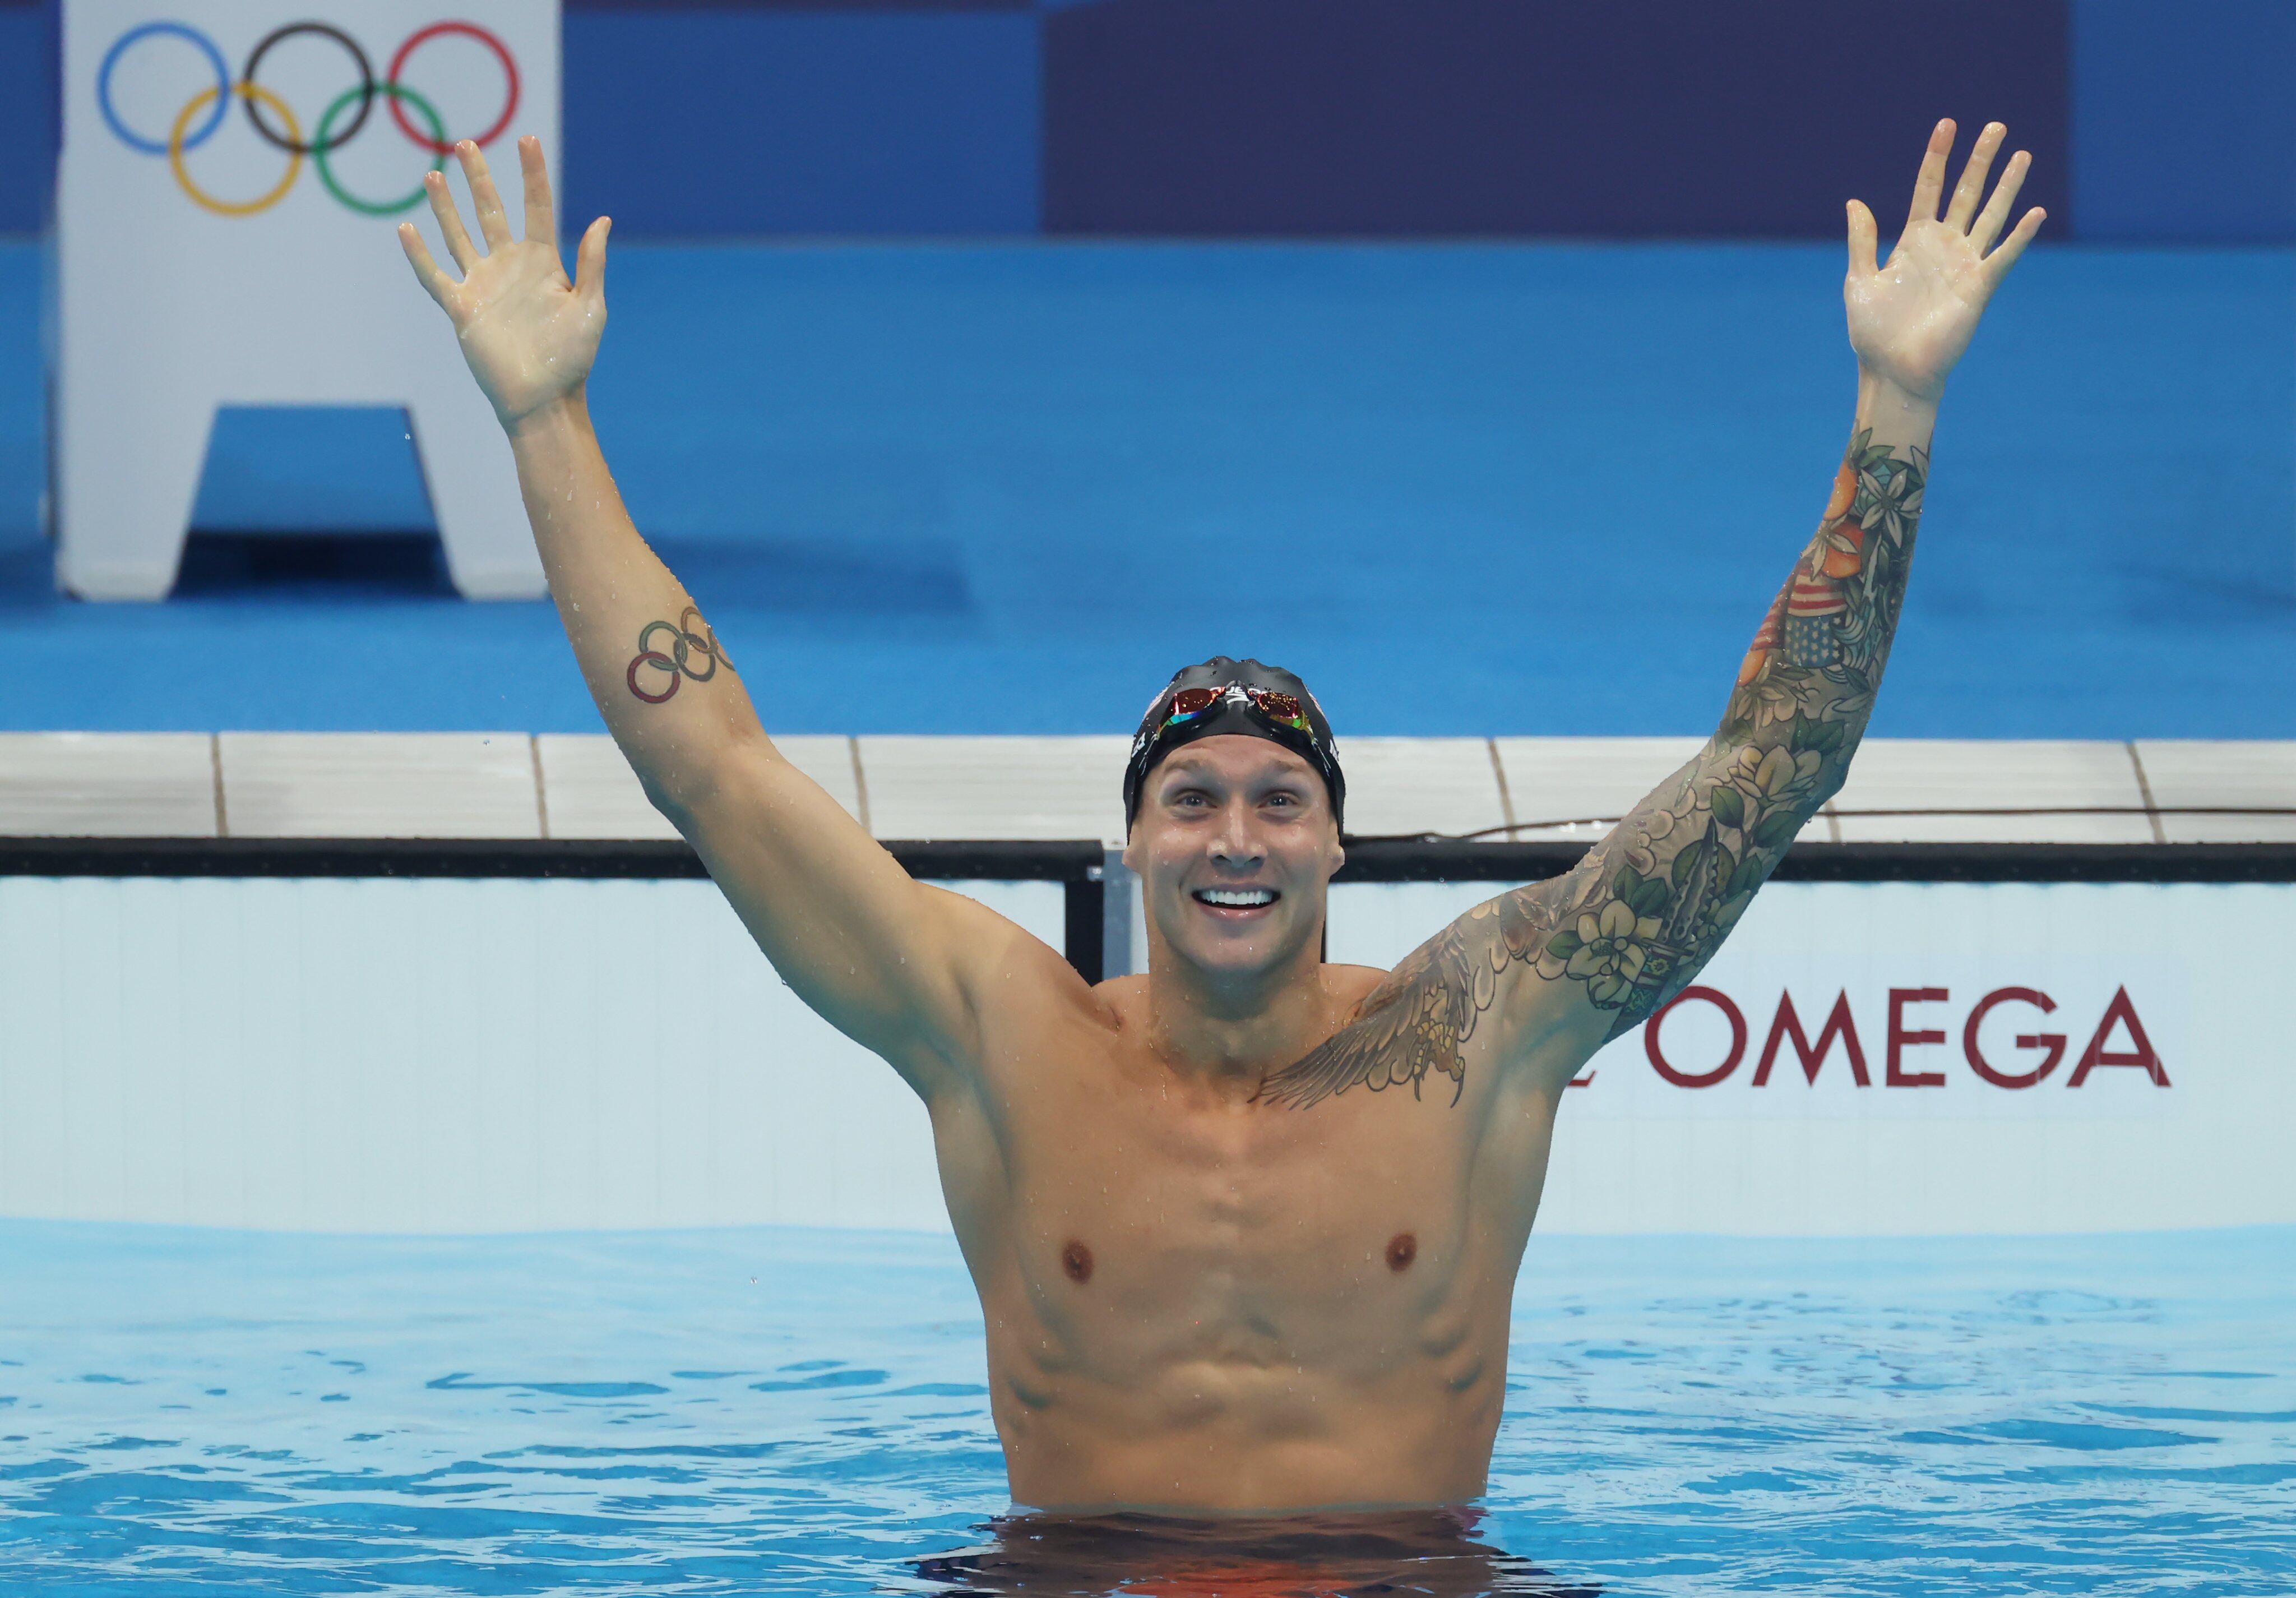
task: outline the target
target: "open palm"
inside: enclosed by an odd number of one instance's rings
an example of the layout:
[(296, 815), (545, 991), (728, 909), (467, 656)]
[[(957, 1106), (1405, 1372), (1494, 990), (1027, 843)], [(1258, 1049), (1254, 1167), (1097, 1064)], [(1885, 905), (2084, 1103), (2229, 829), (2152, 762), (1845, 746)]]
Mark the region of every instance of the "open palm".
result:
[(528, 136), (518, 142), (524, 184), (525, 238), (513, 238), (498, 194), (476, 144), (465, 140), (455, 147), (468, 183), (485, 252), (473, 246), (441, 173), (425, 177), (428, 197), (449, 252), (463, 276), (458, 280), (438, 265), (412, 223), (401, 223), (398, 235), (420, 281), (450, 317), (470, 368), (506, 428), (581, 386), (594, 359), (605, 322), (603, 282), (608, 218), (600, 218), (585, 232), (578, 253), (578, 276), (570, 282), (562, 264), (555, 232), (554, 210), (538, 139)]
[(1948, 119), (1934, 129), (1917, 177), (1907, 223), (1887, 261), (1877, 263), (1875, 218), (1860, 201), (1849, 202), (1849, 265), (1844, 290), (1850, 342), (1865, 369), (1918, 399), (1934, 400), (1969, 342), (1988, 300), (2046, 218), (2041, 208), (2028, 210), (2005, 239), (2001, 236), (2030, 161), (2026, 151), (2013, 154), (1990, 199), (1980, 208), (1988, 176), (2007, 130), (1996, 122), (1982, 130), (1941, 219), (1938, 214), (1956, 126)]

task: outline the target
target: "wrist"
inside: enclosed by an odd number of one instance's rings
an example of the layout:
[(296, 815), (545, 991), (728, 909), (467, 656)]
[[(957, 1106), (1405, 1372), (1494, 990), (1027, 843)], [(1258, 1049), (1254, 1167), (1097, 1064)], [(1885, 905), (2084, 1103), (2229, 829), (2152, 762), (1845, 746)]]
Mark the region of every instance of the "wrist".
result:
[(1923, 392), (1907, 388), (1893, 379), (1860, 364), (1857, 412), (1857, 425), (1897, 434), (1911, 431), (1925, 433), (1933, 426), (1942, 391), (1941, 383), (1936, 391)]
[(588, 430), (586, 385), (580, 384), (518, 416), (499, 418), (512, 446), (570, 432)]

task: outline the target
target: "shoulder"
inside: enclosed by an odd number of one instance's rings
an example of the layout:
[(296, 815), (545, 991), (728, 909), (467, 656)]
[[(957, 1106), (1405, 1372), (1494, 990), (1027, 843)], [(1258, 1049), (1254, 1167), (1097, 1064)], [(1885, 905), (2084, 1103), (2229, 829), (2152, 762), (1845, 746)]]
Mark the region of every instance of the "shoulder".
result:
[(1393, 975), (1387, 970), (1367, 966), (1327, 963), (1320, 968), (1320, 976), (1327, 998), (1339, 1006), (1349, 1020), (1354, 1019), (1368, 998)]
[(1055, 947), (988, 906), (963, 894), (932, 885), (919, 885), (928, 889), (952, 974), (971, 1021), (968, 1037), (958, 1051), (977, 1062), (995, 1037), (1004, 1049), (1032, 1034), (1080, 1025), (1113, 1031), (1120, 1025), (1114, 984), (1090, 984)]

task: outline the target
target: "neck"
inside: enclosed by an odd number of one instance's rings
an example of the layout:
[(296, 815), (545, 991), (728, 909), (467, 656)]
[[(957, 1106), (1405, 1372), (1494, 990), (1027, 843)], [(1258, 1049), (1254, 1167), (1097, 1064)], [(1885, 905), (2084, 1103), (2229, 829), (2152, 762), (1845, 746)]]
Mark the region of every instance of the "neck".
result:
[(1177, 1075), (1250, 1093), (1266, 1071), (1291, 1063), (1329, 1035), (1333, 1001), (1325, 988), (1318, 937), (1277, 966), (1245, 975), (1208, 971), (1177, 958), (1152, 930), (1148, 988), (1149, 1036), (1156, 1053)]

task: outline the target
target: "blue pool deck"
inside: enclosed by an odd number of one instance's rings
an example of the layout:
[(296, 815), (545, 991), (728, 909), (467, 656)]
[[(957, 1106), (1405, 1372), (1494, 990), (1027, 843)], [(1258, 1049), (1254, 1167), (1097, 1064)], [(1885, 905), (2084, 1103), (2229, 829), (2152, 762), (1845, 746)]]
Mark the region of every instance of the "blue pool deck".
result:
[[(1853, 375), (1840, 325), (1838, 251), (1823, 246), (683, 245), (617, 245), (594, 412), (636, 518), (714, 618), (774, 729), (791, 732), (1120, 732), (1174, 666), (1220, 650), (1286, 663), (1315, 683), (1343, 734), (1674, 735), (1710, 729), (1744, 642), (1813, 523), (1848, 424)], [(2296, 721), (2296, 252), (2038, 248), (2006, 287), (1948, 398), (1912, 599), (1874, 732), (1898, 737), (2289, 738)], [(594, 731), (598, 724), (545, 604), (470, 605), (419, 587), (226, 586), (150, 607), (83, 605), (54, 595), (36, 515), (42, 474), (38, 248), (0, 244), (0, 624), (18, 668), (0, 729)], [(388, 422), (319, 418), (219, 429), (201, 509), (216, 526), (423, 523), (420, 482)]]

